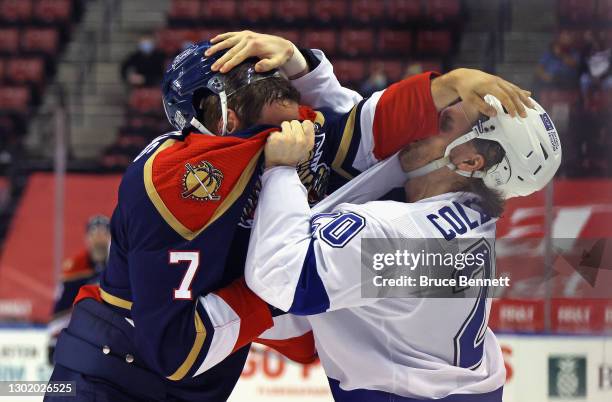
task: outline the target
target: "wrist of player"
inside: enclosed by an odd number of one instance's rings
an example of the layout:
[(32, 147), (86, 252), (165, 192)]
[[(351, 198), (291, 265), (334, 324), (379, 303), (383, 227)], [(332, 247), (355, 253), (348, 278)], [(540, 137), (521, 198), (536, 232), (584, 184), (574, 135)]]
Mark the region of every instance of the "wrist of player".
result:
[(292, 54), (288, 61), (284, 65), (280, 67), (281, 71), (291, 80), (296, 79), (301, 77), (309, 72), (308, 64), (306, 59), (299, 50), (293, 43), (292, 45)]
[(458, 76), (454, 73), (455, 70), (435, 78), (431, 82), (431, 96), (438, 112), (457, 100), (459, 97), (459, 93), (456, 88)]
[(461, 74), (459, 70), (454, 70), (450, 72), (435, 78), (431, 82), (431, 91), (434, 104), (437, 110), (440, 111), (457, 100), (459, 97), (459, 92), (457, 88), (458, 83), (461, 78)]
[(281, 158), (276, 158), (270, 159), (266, 158), (264, 163), (264, 167), (266, 170), (277, 167), (286, 167), (295, 169), (299, 162), (296, 162), (293, 160)]

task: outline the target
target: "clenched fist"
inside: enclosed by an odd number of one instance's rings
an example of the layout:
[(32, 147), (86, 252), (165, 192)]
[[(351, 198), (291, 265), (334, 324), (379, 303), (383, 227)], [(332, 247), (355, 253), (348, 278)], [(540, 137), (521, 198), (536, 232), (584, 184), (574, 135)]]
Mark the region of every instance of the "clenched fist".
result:
[(289, 122), (283, 122), (281, 125), (282, 132), (273, 132), (268, 138), (265, 147), (265, 168), (277, 166), (296, 166), (306, 160), (314, 145), (314, 124), (310, 121), (300, 122), (296, 120)]

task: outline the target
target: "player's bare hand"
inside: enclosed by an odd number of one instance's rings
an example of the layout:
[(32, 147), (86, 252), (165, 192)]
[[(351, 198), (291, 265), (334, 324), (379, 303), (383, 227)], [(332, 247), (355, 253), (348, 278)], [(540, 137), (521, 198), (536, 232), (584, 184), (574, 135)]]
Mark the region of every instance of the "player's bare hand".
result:
[(452, 71), (447, 74), (450, 83), (453, 88), (461, 99), (477, 108), (480, 112), (490, 117), (496, 116), (496, 109), (484, 101), (484, 96), (488, 94), (495, 96), (502, 104), (511, 116), (514, 117), (518, 114), (522, 117), (526, 117), (525, 107), (533, 108), (533, 104), (529, 98), (531, 92), (522, 89), (514, 84), (507, 81), (497, 76), (473, 69), (460, 68)]
[(223, 49), (229, 49), (223, 56), (212, 65), (211, 70), (226, 73), (249, 57), (256, 57), (261, 60), (255, 65), (256, 72), (265, 72), (280, 67), (292, 58), (295, 48), (292, 43), (288, 40), (278, 36), (263, 34), (246, 30), (238, 32), (229, 32), (218, 35), (211, 39), (213, 46), (205, 52), (205, 56), (210, 56)]
[(290, 122), (286, 121), (281, 124), (282, 132), (273, 132), (268, 138), (265, 147), (265, 168), (277, 166), (296, 166), (306, 160), (314, 145), (314, 124), (310, 121), (301, 122), (294, 120)]

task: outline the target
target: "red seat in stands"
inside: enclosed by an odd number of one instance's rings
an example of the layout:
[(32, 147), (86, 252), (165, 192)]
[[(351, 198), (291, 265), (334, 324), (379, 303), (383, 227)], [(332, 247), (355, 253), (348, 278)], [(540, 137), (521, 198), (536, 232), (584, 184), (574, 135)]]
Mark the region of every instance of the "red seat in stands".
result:
[(162, 97), (161, 90), (156, 87), (154, 88), (137, 88), (132, 90), (129, 100), (129, 108), (134, 111), (140, 113), (162, 113)]
[(612, 28), (610, 28), (602, 31), (602, 37), (605, 43), (612, 43)]
[(31, 20), (32, 10), (32, 0), (0, 0), (0, 20), (11, 23), (19, 23), (28, 22)]
[(169, 20), (180, 21), (190, 21), (197, 22), (200, 16), (200, 10), (201, 4), (200, 0), (172, 0), (168, 14)]
[(356, 83), (358, 84), (365, 79), (365, 71), (366, 71), (364, 62), (360, 60), (337, 60), (333, 62), (334, 67), (334, 71), (339, 80), (344, 83)]
[(407, 77), (426, 72), (431, 71), (437, 72), (441, 72), (441, 67), (440, 62), (436, 61), (427, 61), (411, 60), (406, 63), (404, 68), (403, 75)]
[(421, 15), (421, 0), (388, 0), (386, 16), (386, 20), (399, 23), (404, 23), (418, 19)]
[(565, 104), (570, 106), (570, 107), (576, 104), (580, 98), (580, 93), (576, 90), (545, 89), (540, 92), (539, 100), (544, 108), (549, 108), (556, 104)]
[(312, 15), (313, 20), (323, 23), (327, 23), (341, 21), (347, 19), (348, 5), (345, 0), (313, 0), (312, 5)]
[(369, 55), (373, 53), (374, 45), (374, 36), (371, 29), (346, 29), (341, 31), (340, 36), (340, 48), (343, 53), (350, 56), (363, 55)]
[(0, 60), (0, 83), (4, 80), (5, 74), (5, 60), (1, 59)]
[(8, 61), (6, 69), (6, 75), (7, 79), (13, 82), (21, 84), (25, 83), (34, 84), (39, 84), (43, 83), (45, 77), (44, 62), (41, 58), (16, 58)]
[(379, 33), (378, 44), (378, 51), (387, 54), (398, 54), (398, 55), (410, 53), (412, 42), (412, 36), (410, 31), (384, 29)]
[(157, 41), (158, 47), (168, 55), (172, 56), (176, 55), (186, 42), (192, 42), (195, 38), (194, 31), (186, 29), (166, 29), (157, 32)]
[(302, 22), (307, 21), (310, 15), (310, 6), (308, 0), (284, 0), (279, 2), (275, 6), (276, 10), (275, 14), (277, 19), (287, 23), (296, 21), (300, 21)]
[(612, 91), (603, 89), (594, 91), (588, 96), (588, 100), (585, 102), (588, 108), (591, 112), (598, 113), (605, 113), (606, 110), (610, 110), (612, 103)]
[(30, 96), (30, 91), (28, 87), (22, 86), (0, 86), (0, 110), (2, 111), (23, 114), (27, 113), (29, 108)]
[(363, 23), (369, 23), (380, 20), (383, 18), (385, 10), (384, 5), (386, 4), (382, 1), (362, 0), (352, 0), (350, 4), (350, 13), (351, 19)]
[(46, 23), (66, 23), (70, 21), (72, 10), (72, 2), (69, 0), (38, 0), (34, 3), (33, 12), (33, 16), (35, 20)]
[(252, 23), (267, 21), (271, 20), (273, 13), (272, 1), (268, 0), (243, 0), (240, 6), (242, 20)]
[(453, 20), (458, 18), (461, 10), (460, 0), (429, 0), (425, 2), (425, 12), (428, 17), (438, 22)]
[(200, 10), (201, 16), (203, 20), (226, 21), (232, 21), (236, 19), (238, 14), (237, 9), (237, 4), (235, 0), (224, 0), (222, 1), (208, 1), (202, 5)]
[(282, 37), (288, 40), (297, 45), (302, 44), (302, 33), (300, 30), (282, 29), (278, 29), (274, 30), (267, 30), (263, 32)]
[(442, 67), (440, 62), (438, 61), (426, 60), (424, 61), (419, 61), (420, 67), (421, 65), (422, 72), (432, 71), (441, 73), (442, 71)]
[(595, 0), (559, 0), (558, 7), (559, 17), (564, 20), (575, 22), (589, 22), (594, 18), (595, 6)]
[(28, 28), (22, 32), (21, 43), (22, 50), (29, 53), (43, 53), (49, 55), (54, 55), (58, 52), (59, 44), (59, 35), (57, 29), (53, 28)]
[(402, 79), (404, 75), (404, 65), (403, 61), (399, 60), (385, 60), (387, 61), (380, 62), (383, 70), (388, 79), (388, 82), (391, 83), (396, 82)]
[(227, 31), (221, 28), (206, 28), (204, 29), (199, 29), (196, 34), (194, 38), (194, 40), (198, 42), (200, 41), (209, 40), (218, 35)]
[(417, 33), (417, 53), (443, 55), (449, 52), (452, 46), (452, 42), (451, 33), (448, 31), (421, 31)]
[(597, 14), (598, 18), (601, 22), (608, 23), (612, 20), (612, 0), (598, 0), (597, 6)]
[(19, 49), (19, 30), (15, 28), (2, 28), (0, 31), (0, 54), (14, 54), (18, 53)]
[(328, 30), (309, 30), (304, 33), (303, 42), (302, 42), (305, 47), (310, 48), (319, 49), (325, 52), (328, 57), (336, 53), (338, 40), (336, 31), (330, 29)]

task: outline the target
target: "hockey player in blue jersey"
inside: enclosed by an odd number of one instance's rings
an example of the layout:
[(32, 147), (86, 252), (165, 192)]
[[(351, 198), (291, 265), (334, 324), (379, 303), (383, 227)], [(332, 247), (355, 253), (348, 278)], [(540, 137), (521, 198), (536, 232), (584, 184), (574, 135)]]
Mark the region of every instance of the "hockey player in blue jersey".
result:
[[(450, 252), (459, 238), (472, 247), (472, 256), (481, 254), (483, 260), (469, 267), (452, 265), (441, 277), (491, 279), (495, 271), (495, 223), (502, 211), (505, 198), (528, 195), (543, 188), (553, 177), (561, 162), (561, 147), (558, 134), (548, 114), (536, 102), (524, 119), (510, 117), (496, 98), (486, 95), (486, 101), (497, 110), (497, 117), (475, 121), (478, 114), (468, 107), (465, 115), (449, 115), (441, 134), (410, 145), (405, 150), (359, 176), (312, 209), (293, 166), (308, 152), (303, 145), (310, 132), (294, 130), (293, 137), (271, 135), (266, 146), (266, 168), (254, 221), (245, 274), (248, 286), (267, 302), (288, 313), (307, 315), (315, 336), (316, 346), (336, 402), (418, 402), (423, 400), (446, 402), (501, 402), (506, 375), (501, 349), (487, 323), (491, 300), (486, 286), (449, 288), (441, 298), (423, 297), (417, 291), (432, 291), (425, 285), (392, 297), (367, 297), (370, 276), (362, 270), (363, 256), (382, 251), (397, 250), (417, 254), (426, 249), (426, 238)], [(385, 201), (366, 202), (382, 194), (379, 181), (394, 182), (405, 189), (405, 202)], [(364, 246), (370, 239), (378, 239), (376, 251)], [(412, 277), (431, 272), (427, 266)], [(399, 281), (383, 289), (388, 293)], [(421, 239), (399, 243), (396, 239)]]
[[(108, 267), (98, 288), (81, 289), (70, 325), (59, 337), (52, 380), (76, 381), (78, 401), (99, 400), (128, 401), (145, 400), (225, 401), (238, 379), (252, 341), (266, 342), (297, 361), (309, 361), (315, 355), (308, 327), (290, 315), (273, 316), (273, 309), (247, 289), (242, 278), (252, 217), (257, 202), (262, 166), (261, 151), (270, 132), (288, 132), (296, 123), (317, 129), (310, 158), (300, 165), (300, 176), (309, 189), (309, 202), (314, 204), (354, 175), (400, 149), (403, 145), (438, 133), (438, 110), (455, 99), (433, 97), (430, 88), (433, 73), (423, 74), (396, 85), (366, 102), (352, 91), (341, 88), (331, 72), (331, 66), (321, 52), (303, 50), (304, 56), (289, 42), (275, 38), (287, 48), (283, 54), (291, 55), (288, 66), (302, 65), (311, 72), (285, 73), (296, 78), (290, 82), (277, 70), (257, 71), (255, 62), (246, 60), (226, 75), (210, 69), (223, 54), (203, 55), (210, 45), (207, 41), (190, 47), (175, 58), (164, 80), (164, 105), (168, 118), (178, 131), (161, 136), (144, 149), (128, 169), (120, 185), (118, 205), (112, 217), (112, 243)], [(497, 87), (502, 81), (492, 81), (487, 74), (465, 70), (464, 75), (474, 80), (462, 90), (473, 91)], [(299, 105), (298, 88), (309, 104), (326, 110), (321, 112)], [(507, 106), (516, 110), (515, 101), (524, 94), (517, 89)], [(451, 82), (442, 81), (453, 94), (458, 92)], [(300, 119), (303, 123), (282, 121)]]

